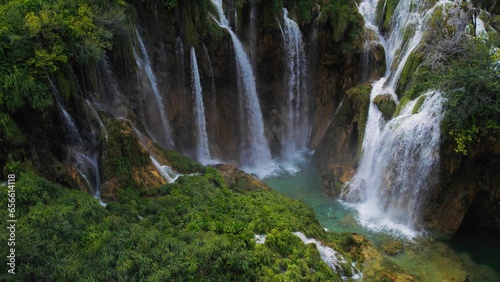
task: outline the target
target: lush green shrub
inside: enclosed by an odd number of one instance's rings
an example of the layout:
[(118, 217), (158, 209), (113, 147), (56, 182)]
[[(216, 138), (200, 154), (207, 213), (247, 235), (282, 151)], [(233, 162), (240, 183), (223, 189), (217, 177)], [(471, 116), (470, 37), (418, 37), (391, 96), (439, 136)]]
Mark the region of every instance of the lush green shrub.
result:
[(185, 156), (179, 152), (172, 150), (168, 150), (170, 151), (165, 151), (163, 155), (168, 161), (173, 169), (181, 173), (187, 173), (204, 172), (205, 170), (203, 166), (195, 161)]
[(121, 121), (111, 121), (108, 127), (108, 139), (105, 143), (104, 148), (103, 177), (104, 181), (107, 181), (116, 178), (126, 187), (130, 187), (134, 185), (133, 172), (137, 169), (150, 163), (150, 159), (148, 153), (140, 146), (139, 142), (127, 126), (121, 125)]
[(464, 42), (464, 52), (447, 66), (440, 75), (442, 88), (446, 90), (448, 101), (447, 107), (448, 113), (447, 121), (450, 129), (450, 133), (454, 138), (457, 144), (456, 151), (467, 155), (467, 147), (474, 144), (485, 136), (500, 136), (500, 65), (500, 51), (490, 48), (497, 45), (493, 40), (476, 39)]

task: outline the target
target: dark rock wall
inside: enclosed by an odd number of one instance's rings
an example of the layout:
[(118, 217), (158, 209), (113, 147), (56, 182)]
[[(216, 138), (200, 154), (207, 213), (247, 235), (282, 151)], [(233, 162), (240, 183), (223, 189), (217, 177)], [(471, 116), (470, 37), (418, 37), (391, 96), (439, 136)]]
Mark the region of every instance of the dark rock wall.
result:
[(443, 142), (441, 149), (441, 156), (440, 181), (432, 191), (429, 200), (429, 205), (424, 214), (424, 219), (428, 225), (446, 233), (454, 233), (460, 228), (474, 228), (483, 227), (496, 229), (500, 228), (500, 140), (483, 140), (474, 148), (469, 150), (467, 157), (453, 151), (455, 145), (450, 140)]

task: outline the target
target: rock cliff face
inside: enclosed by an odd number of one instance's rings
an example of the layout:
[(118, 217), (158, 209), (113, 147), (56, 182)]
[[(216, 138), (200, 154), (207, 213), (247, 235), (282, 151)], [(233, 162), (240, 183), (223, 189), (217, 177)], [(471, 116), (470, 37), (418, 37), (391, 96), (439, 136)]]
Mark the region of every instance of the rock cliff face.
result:
[(467, 156), (455, 153), (453, 149), (455, 144), (450, 141), (443, 142), (441, 149), (441, 156), (440, 181), (432, 191), (429, 200), (429, 204), (424, 217), (427, 225), (448, 233), (454, 233), (460, 228), (475, 228), (479, 227), (496, 229), (500, 228), (500, 140), (481, 140), (477, 146), (469, 151)]
[(338, 196), (344, 183), (350, 180), (354, 173), (361, 154), (361, 145), (363, 138), (370, 100), (370, 93), (372, 86), (368, 83), (364, 84), (346, 91), (345, 97), (341, 105), (331, 118), (328, 128), (316, 151), (314, 158), (321, 172), (323, 188), (330, 195)]

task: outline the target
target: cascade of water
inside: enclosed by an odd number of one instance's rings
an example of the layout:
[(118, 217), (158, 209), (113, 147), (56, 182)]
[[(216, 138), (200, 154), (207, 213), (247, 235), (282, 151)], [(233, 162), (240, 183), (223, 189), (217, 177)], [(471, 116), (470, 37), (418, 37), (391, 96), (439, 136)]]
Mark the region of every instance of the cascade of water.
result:
[[(386, 75), (372, 84), (369, 109), (363, 142), (363, 154), (356, 175), (343, 189), (342, 198), (349, 202), (357, 202), (356, 207), (360, 214), (360, 220), (363, 225), (380, 230), (387, 230), (411, 237), (417, 234), (414, 230), (419, 220), (419, 208), (425, 197), (425, 192), (431, 180), (431, 171), (438, 163), (436, 154), (438, 147), (435, 141), (439, 139), (439, 123), (441, 119), (442, 99), (439, 94), (428, 93), (426, 102), (420, 113), (415, 115), (402, 115), (386, 123), (381, 113), (373, 101), (380, 94), (390, 94), (396, 102), (397, 98), (394, 90), (407, 59), (420, 42), (426, 26), (426, 18), (435, 8), (425, 11), (419, 10), (420, 0), (415, 3), (411, 1), (400, 1), (393, 13), (391, 31), (387, 39), (381, 36), (374, 22), (377, 0), (364, 0), (359, 6), (359, 11), (365, 19), (365, 27), (375, 34), (384, 48), (386, 55)], [(435, 5), (440, 5), (446, 1), (441, 1)]]
[(343, 198), (352, 203), (359, 202), (356, 206), (360, 214), (360, 220), (363, 225), (376, 230), (394, 231), (410, 238), (419, 234), (412, 229), (418, 226), (420, 207), (425, 202), (427, 191), (432, 185), (434, 180), (431, 172), (437, 169), (439, 162), (440, 125), (443, 115), (442, 108), (444, 100), (439, 92), (428, 92), (418, 113), (412, 114), (417, 103), (415, 102), (407, 104), (400, 115), (387, 123), (374, 145), (377, 149), (372, 153), (370, 161), (362, 161), (356, 175), (350, 183), (350, 189), (344, 192)]
[(146, 82), (151, 88), (151, 91), (147, 91), (147, 95), (152, 95), (151, 99), (146, 98), (144, 101), (145, 105), (145, 112), (144, 114), (146, 119), (143, 123), (147, 130), (155, 142), (159, 144), (165, 148), (169, 148), (173, 147), (173, 141), (170, 139), (171, 131), (162, 97), (158, 88), (156, 77), (152, 69), (148, 53), (138, 30), (136, 29), (135, 31), (140, 52), (140, 56), (134, 49), (134, 56), (138, 67), (142, 74), (147, 77)]
[(354, 262), (352, 263), (351, 268), (352, 276), (347, 277), (341, 265), (347, 263), (347, 261), (340, 253), (316, 240), (315, 239), (306, 237), (302, 232), (293, 232), (294, 235), (298, 237), (302, 240), (304, 244), (308, 244), (313, 243), (319, 251), (321, 258), (332, 270), (341, 275), (342, 280), (345, 281), (359, 280), (364, 276), (356, 267)]
[(264, 126), (261, 109), (256, 89), (255, 80), (251, 65), (242, 44), (235, 33), (231, 29), (228, 24), (228, 21), (224, 14), (222, 7), (222, 0), (211, 0), (218, 12), (220, 20), (214, 19), (221, 27), (227, 30), (231, 37), (236, 59), (238, 83), (241, 101), (243, 101), (247, 128), (242, 130), (244, 136), (244, 140), (241, 148), (240, 161), (245, 171), (256, 174), (259, 177), (263, 177), (269, 173), (272, 165), (272, 160), (268, 142), (264, 133)]
[(204, 164), (208, 163), (211, 159), (208, 142), (208, 138), (206, 128), (206, 122), (202, 91), (198, 67), (197, 60), (194, 47), (191, 47), (190, 52), (191, 59), (192, 81), (192, 85), (193, 93), (195, 96), (195, 109), (197, 125), (198, 138), (197, 157), (198, 161)]
[(90, 113), (91, 117), (95, 118), (94, 119), (97, 123), (99, 127), (101, 132), (104, 133), (105, 140), (107, 141), (108, 139), (108, 134), (106, 129), (102, 121), (95, 108), (90, 101), (86, 99), (85, 101), (86, 103), (86, 107)]
[(65, 132), (65, 136), (68, 143), (69, 144), (79, 145), (83, 145), (83, 141), (81, 137), (78, 129), (72, 117), (71, 116), (62, 105), (58, 100), (57, 102), (58, 108), (60, 112), (63, 122), (63, 124)]
[[(85, 142), (81, 135), (79, 130), (74, 120), (70, 114), (65, 108), (63, 104), (60, 100), (60, 96), (59, 91), (50, 78), (49, 80), (52, 90), (56, 97), (57, 104), (62, 121), (67, 144), (66, 148), (67, 152), (67, 159), (77, 171), (82, 178), (86, 183), (90, 191), (96, 198), (100, 199), (101, 181), (98, 162), (99, 158), (99, 152), (97, 144), (97, 140), (90, 140), (93, 142)], [(102, 201), (101, 204), (105, 205)]]
[(155, 167), (160, 173), (167, 181), (168, 183), (172, 183), (176, 181), (176, 179), (183, 175), (175, 171), (170, 167), (165, 165), (160, 164), (154, 157), (150, 156), (150, 158), (152, 162)]
[(283, 151), (284, 156), (288, 157), (299, 150), (307, 149), (310, 134), (311, 130), (308, 115), (309, 110), (306, 89), (307, 61), (305, 55), (301, 32), (297, 23), (288, 17), (288, 12), (284, 7), (283, 11), (284, 19), (284, 29), (282, 30), (285, 54), (285, 73), (286, 89), (288, 96), (287, 102), (286, 117), (283, 119), (287, 121), (287, 126), (285, 135), (282, 139)]

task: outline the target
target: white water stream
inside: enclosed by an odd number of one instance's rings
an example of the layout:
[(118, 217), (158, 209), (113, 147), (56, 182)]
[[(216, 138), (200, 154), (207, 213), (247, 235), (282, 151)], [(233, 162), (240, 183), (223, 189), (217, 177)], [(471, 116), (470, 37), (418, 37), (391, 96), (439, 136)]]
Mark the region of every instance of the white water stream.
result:
[(282, 137), (282, 158), (289, 161), (289, 158), (293, 158), (297, 151), (302, 151), (307, 150), (309, 140), (311, 132), (309, 117), (308, 95), (306, 87), (307, 67), (307, 61), (302, 38), (302, 34), (297, 23), (288, 17), (288, 11), (284, 8), (283, 10), (284, 24), (282, 31), (285, 55), (284, 61), (285, 67), (284, 78), (287, 97), (287, 103), (286, 112), (283, 116), (286, 123), (286, 131)]
[(236, 61), (239, 93), (240, 100), (244, 107), (244, 119), (246, 124), (246, 128), (242, 128), (243, 141), (240, 147), (240, 163), (244, 171), (257, 175), (261, 179), (273, 171), (273, 164), (270, 149), (267, 140), (265, 136), (263, 119), (253, 72), (250, 62), (241, 42), (235, 33), (233, 32), (223, 11), (222, 4), (222, 0), (211, 0), (218, 12), (219, 20), (215, 19), (219, 26), (227, 30), (231, 37), (233, 45)]
[[(164, 103), (158, 87), (156, 77), (152, 69), (149, 55), (138, 30), (136, 29), (136, 36), (140, 52), (140, 56), (134, 49), (134, 56), (137, 65), (142, 74), (146, 76), (145, 82), (150, 86), (151, 91), (147, 91), (147, 96), (144, 101), (145, 105), (145, 109), (144, 113), (147, 119), (143, 123), (148, 130), (149, 135), (153, 138), (153, 140), (165, 148), (170, 148), (174, 146), (170, 136), (171, 132), (170, 126), (168, 121)], [(148, 96), (152, 93), (151, 97)]]
[(195, 96), (195, 111), (197, 126), (197, 133), (198, 137), (197, 144), (197, 158), (200, 163), (205, 164), (209, 163), (211, 159), (208, 142), (208, 137), (206, 129), (206, 125), (205, 110), (203, 100), (202, 90), (196, 55), (194, 47), (191, 47), (190, 52), (191, 60), (192, 82), (192, 89)]

